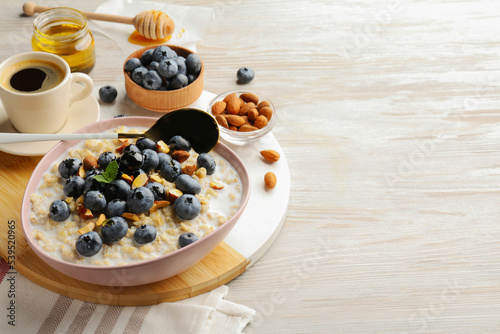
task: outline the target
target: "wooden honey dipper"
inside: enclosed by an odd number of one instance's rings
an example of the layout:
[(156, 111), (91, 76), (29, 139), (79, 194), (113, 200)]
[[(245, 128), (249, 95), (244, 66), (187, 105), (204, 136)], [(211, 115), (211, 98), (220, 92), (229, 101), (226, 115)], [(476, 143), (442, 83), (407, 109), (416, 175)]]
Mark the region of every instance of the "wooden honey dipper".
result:
[[(165, 13), (159, 10), (147, 10), (137, 14), (134, 18), (108, 14), (81, 11), (88, 19), (127, 24), (132, 24), (143, 37), (154, 40), (163, 39), (171, 35), (174, 31), (175, 25), (172, 19)], [(25, 15), (29, 16), (49, 10), (51, 7), (39, 6), (32, 2), (27, 2), (23, 4), (23, 11)]]

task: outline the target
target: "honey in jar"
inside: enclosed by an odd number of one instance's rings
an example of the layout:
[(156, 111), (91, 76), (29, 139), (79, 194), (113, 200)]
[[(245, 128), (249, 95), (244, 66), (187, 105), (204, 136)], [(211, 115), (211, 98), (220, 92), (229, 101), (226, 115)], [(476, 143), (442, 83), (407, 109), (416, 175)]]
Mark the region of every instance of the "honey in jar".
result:
[(33, 24), (33, 28), (32, 47), (34, 51), (43, 51), (55, 54), (61, 56), (69, 65), (72, 72), (77, 72), (90, 73), (95, 64), (95, 49), (94, 40), (88, 25), (86, 16), (77, 10), (70, 8), (60, 7), (47, 10), (38, 15)]

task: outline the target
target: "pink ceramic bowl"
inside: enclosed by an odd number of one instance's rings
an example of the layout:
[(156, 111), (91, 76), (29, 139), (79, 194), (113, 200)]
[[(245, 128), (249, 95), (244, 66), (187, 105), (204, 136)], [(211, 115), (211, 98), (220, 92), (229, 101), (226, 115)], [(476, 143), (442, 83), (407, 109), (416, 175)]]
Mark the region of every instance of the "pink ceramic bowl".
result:
[[(22, 225), (27, 242), (36, 254), (51, 267), (66, 275), (79, 280), (94, 284), (110, 286), (131, 286), (147, 284), (165, 279), (184, 271), (198, 262), (211, 252), (227, 235), (235, 225), (243, 212), (248, 202), (250, 194), (250, 185), (249, 176), (243, 163), (239, 157), (225, 145), (219, 142), (213, 150), (228, 160), (236, 170), (241, 178), (243, 191), (241, 203), (235, 215), (224, 224), (206, 236), (185, 247), (155, 259), (147, 260), (132, 264), (116, 266), (92, 266), (69, 263), (55, 258), (41, 248), (31, 235), (31, 225), (29, 218), (31, 208), (30, 199), (31, 194), (35, 191), (43, 175), (55, 161), (69, 149), (80, 141), (61, 141), (48, 152), (41, 160), (33, 172), (23, 196), (21, 217)], [(96, 133), (105, 132), (121, 125), (129, 127), (151, 127), (157, 118), (145, 117), (123, 117), (98, 122), (78, 130), (79, 133)]]

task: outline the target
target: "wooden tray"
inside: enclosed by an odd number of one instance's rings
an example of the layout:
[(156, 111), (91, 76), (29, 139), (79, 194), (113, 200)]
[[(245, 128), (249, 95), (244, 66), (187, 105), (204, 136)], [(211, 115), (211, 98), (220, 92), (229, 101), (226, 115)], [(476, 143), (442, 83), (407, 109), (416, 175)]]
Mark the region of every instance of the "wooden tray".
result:
[[(262, 256), (274, 241), (285, 219), (290, 189), (290, 177), (287, 163), (279, 144), (272, 135), (268, 135), (254, 145), (245, 147), (236, 147), (229, 145), (241, 157), (250, 172), (252, 187), (252, 194), (246, 210), (238, 223), (225, 240), (211, 253), (197, 264), (180, 274), (165, 280), (151, 284), (133, 287), (108, 287), (90, 284), (66, 276), (48, 266), (31, 250), (24, 237), (20, 219), (21, 203), (28, 180), (40, 157), (26, 157), (0, 152), (0, 256), (7, 261), (8, 233), (9, 228), (15, 221), (15, 270), (38, 285), (60, 294), (81, 300), (103, 304), (128, 306), (149, 305), (180, 300), (202, 294), (226, 283), (238, 276)], [(278, 163), (271, 166), (258, 157), (258, 151), (265, 148), (278, 150), (282, 157)], [(274, 171), (278, 177), (278, 186), (272, 191), (267, 191), (263, 186), (263, 176), (268, 169)]]

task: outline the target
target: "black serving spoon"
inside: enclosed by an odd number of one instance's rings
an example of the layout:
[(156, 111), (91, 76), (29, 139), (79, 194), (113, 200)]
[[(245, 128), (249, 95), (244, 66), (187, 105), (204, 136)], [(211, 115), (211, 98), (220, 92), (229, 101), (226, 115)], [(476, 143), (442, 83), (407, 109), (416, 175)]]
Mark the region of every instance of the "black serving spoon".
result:
[(97, 133), (49, 134), (13, 133), (0, 133), (0, 144), (39, 141), (66, 140), (97, 139), (107, 139), (147, 137), (156, 141), (162, 140), (168, 144), (170, 138), (176, 135), (180, 135), (189, 141), (193, 149), (198, 153), (205, 153), (210, 151), (217, 143), (219, 139), (219, 129), (218, 124), (212, 116), (203, 110), (191, 108), (185, 108), (173, 111), (166, 114), (158, 119), (153, 126), (143, 133)]

